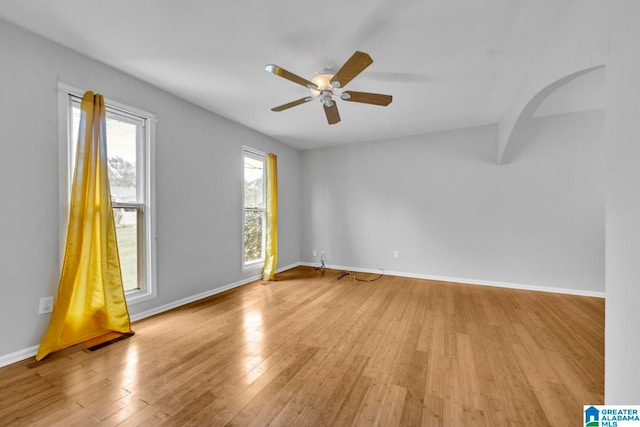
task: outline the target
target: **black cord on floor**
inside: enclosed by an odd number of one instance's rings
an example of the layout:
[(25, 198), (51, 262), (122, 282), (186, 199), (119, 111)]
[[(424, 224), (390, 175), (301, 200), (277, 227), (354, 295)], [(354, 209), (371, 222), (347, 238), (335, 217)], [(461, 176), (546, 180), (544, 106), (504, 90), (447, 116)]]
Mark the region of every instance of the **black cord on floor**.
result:
[(381, 273), (376, 277), (372, 279), (363, 279), (358, 277), (354, 274), (348, 271), (343, 271), (341, 275), (338, 279), (339, 280), (344, 277), (347, 276), (352, 278), (354, 282), (373, 282), (378, 280), (384, 276), (384, 270), (381, 270)]
[(347, 271), (343, 271), (340, 276), (339, 276), (337, 280), (339, 280), (346, 276), (349, 276), (350, 274), (351, 273)]

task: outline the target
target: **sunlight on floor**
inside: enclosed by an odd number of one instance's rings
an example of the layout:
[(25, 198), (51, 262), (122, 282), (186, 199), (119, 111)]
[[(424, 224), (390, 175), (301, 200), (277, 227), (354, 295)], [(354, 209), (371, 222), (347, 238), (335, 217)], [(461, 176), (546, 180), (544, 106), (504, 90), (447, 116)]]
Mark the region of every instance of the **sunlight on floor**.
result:
[(122, 387), (129, 390), (132, 386), (136, 384), (138, 373), (138, 350), (136, 345), (130, 345), (130, 346), (127, 352), (123, 375), (123, 382)]
[(244, 323), (245, 345), (247, 355), (245, 361), (245, 370), (249, 382), (253, 382), (262, 373), (256, 372), (256, 368), (262, 361), (261, 355), (263, 334), (262, 329), (263, 324), (262, 313), (259, 311), (253, 310), (245, 313), (244, 316)]

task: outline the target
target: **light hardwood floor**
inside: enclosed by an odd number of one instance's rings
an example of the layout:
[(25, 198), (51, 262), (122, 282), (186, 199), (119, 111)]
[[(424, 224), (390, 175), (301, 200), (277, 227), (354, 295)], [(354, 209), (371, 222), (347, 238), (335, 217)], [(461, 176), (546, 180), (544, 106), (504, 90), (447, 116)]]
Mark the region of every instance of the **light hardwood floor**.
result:
[(540, 426), (582, 425), (582, 404), (603, 404), (604, 299), (438, 282), (387, 276), (371, 283), (356, 282), (337, 271), (299, 267), (277, 275), (277, 282), (256, 282), (133, 324), (136, 336), (92, 352), (77, 347), (59, 352), (39, 363), (28, 360), (0, 369), (0, 425), (199, 425), (273, 425), (294, 426), (347, 425)]

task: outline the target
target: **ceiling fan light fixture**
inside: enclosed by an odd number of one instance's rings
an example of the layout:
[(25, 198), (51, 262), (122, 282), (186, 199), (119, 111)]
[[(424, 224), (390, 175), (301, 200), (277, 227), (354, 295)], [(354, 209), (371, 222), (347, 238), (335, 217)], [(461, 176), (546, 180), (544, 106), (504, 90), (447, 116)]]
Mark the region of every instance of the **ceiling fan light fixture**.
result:
[(330, 81), (334, 74), (319, 74), (310, 80), (317, 86), (318, 90), (311, 88), (311, 93), (316, 97), (326, 90), (331, 90), (332, 86)]

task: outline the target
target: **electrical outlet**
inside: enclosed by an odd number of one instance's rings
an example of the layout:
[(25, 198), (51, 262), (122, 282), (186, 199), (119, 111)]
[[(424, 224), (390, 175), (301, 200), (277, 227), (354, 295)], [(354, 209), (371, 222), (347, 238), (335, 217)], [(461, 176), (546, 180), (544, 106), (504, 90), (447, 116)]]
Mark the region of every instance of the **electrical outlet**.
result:
[(53, 296), (48, 297), (40, 298), (39, 302), (39, 306), (38, 313), (40, 314), (44, 314), (51, 313), (53, 309)]
[(400, 255), (400, 252), (397, 250), (395, 250), (393, 254), (393, 255), (395, 259), (399, 259)]
[(313, 249), (312, 253), (313, 257), (316, 257), (317, 255), (317, 250), (315, 249)]

